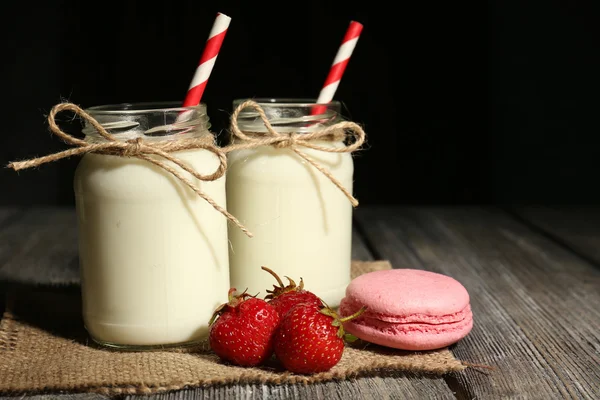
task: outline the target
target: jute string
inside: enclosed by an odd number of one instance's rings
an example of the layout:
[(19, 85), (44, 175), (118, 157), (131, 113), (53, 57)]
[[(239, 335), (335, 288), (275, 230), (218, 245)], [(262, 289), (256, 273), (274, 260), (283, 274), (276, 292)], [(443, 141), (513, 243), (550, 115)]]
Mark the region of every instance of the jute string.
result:
[[(201, 181), (213, 181), (223, 176), (227, 169), (227, 153), (233, 151), (271, 145), (277, 148), (288, 148), (327, 177), (349, 200), (354, 207), (358, 206), (358, 201), (329, 170), (303, 152), (300, 148), (307, 148), (330, 153), (351, 153), (358, 150), (364, 143), (366, 135), (363, 129), (354, 122), (344, 121), (322, 129), (306, 133), (279, 133), (272, 126), (262, 107), (251, 99), (240, 104), (234, 111), (231, 118), (231, 132), (239, 141), (223, 148), (216, 147), (211, 139), (201, 138), (175, 140), (171, 141), (144, 142), (142, 138), (120, 141), (107, 131), (95, 118), (73, 103), (61, 103), (54, 106), (48, 116), (48, 121), (51, 132), (69, 144), (76, 147), (42, 157), (8, 163), (8, 167), (16, 171), (39, 166), (43, 164), (69, 157), (89, 153), (105, 154), (123, 157), (133, 157), (147, 161), (172, 174), (250, 237), (254, 236), (238, 219), (218, 204), (182, 173), (165, 162), (152, 156), (158, 156), (171, 162)], [(71, 111), (88, 122), (107, 141), (99, 143), (90, 143), (66, 133), (56, 124), (56, 115), (64, 111)], [(203, 175), (199, 173), (171, 153), (191, 149), (204, 149), (213, 153), (219, 160), (219, 165), (215, 173)], [(237, 120), (240, 112), (246, 108), (253, 108), (259, 115), (267, 131), (264, 135), (244, 131), (239, 128)], [(331, 147), (317, 144), (318, 141), (344, 140), (350, 138), (350, 144), (345, 144), (341, 147)]]
[[(240, 104), (234, 111), (231, 117), (231, 132), (235, 138), (242, 140), (237, 143), (230, 144), (222, 149), (225, 153), (237, 150), (255, 148), (269, 145), (279, 148), (288, 148), (327, 177), (349, 200), (354, 207), (358, 206), (358, 201), (340, 182), (331, 172), (301, 150), (302, 147), (332, 153), (351, 153), (357, 151), (365, 141), (366, 135), (364, 131), (358, 124), (348, 121), (340, 122), (328, 127), (311, 132), (303, 133), (279, 133), (272, 126), (262, 107), (254, 101), (249, 100)], [(257, 134), (242, 131), (237, 122), (240, 112), (247, 108), (252, 108), (258, 113), (267, 131), (266, 133)], [(342, 140), (346, 138), (351, 139), (351, 143), (340, 147), (329, 147), (318, 144), (314, 141), (333, 140)]]
[[(69, 157), (89, 153), (107, 154), (123, 157), (133, 157), (147, 161), (170, 173), (182, 182), (244, 232), (247, 236), (252, 237), (252, 233), (235, 217), (218, 204), (209, 196), (200, 190), (198, 186), (176, 169), (165, 162), (150, 156), (155, 155), (171, 162), (201, 181), (213, 181), (221, 177), (226, 173), (227, 165), (226, 153), (212, 143), (212, 139), (200, 138), (176, 140), (171, 141), (145, 142), (140, 138), (133, 139), (126, 141), (119, 141), (111, 134), (94, 118), (78, 106), (72, 103), (61, 103), (54, 106), (48, 116), (48, 121), (51, 132), (66, 142), (76, 147), (60, 152), (37, 158), (9, 163), (8, 167), (16, 171), (34, 167)], [(94, 128), (106, 141), (101, 143), (89, 143), (64, 132), (57, 124), (55, 118), (57, 114), (64, 111), (71, 111), (91, 124)], [(219, 159), (219, 165), (216, 171), (211, 174), (202, 175), (170, 153), (190, 149), (204, 149), (213, 153)]]

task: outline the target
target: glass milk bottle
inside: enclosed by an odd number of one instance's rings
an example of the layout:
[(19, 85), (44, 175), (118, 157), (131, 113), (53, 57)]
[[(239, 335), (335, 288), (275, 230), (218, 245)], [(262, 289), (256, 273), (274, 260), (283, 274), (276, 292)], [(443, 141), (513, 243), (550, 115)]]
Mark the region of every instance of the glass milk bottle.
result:
[[(91, 153), (84, 156), (77, 167), (74, 183), (78, 221), (84, 321), (89, 334), (95, 341), (108, 346), (139, 349), (191, 344), (206, 336), (211, 315), (219, 304), (226, 302), (229, 285), (227, 227), (227, 219), (177, 178), (162, 168), (140, 158)], [(160, 142), (205, 138), (207, 143), (214, 143), (205, 106), (178, 108), (176, 104), (157, 104), (128, 104), (93, 107), (85, 110), (119, 141), (141, 140), (149, 144)], [(195, 148), (170, 153), (201, 174), (210, 174), (219, 168), (219, 159), (208, 150)], [(225, 205), (225, 177), (210, 181), (200, 181), (170, 161), (151, 154), (152, 159), (163, 161), (186, 177), (217, 203)], [(90, 143), (103, 143), (107, 141), (87, 122), (84, 128), (85, 140)], [(185, 122), (175, 122), (183, 114)]]
[[(340, 189), (326, 176), (289, 148), (267, 145), (254, 148), (235, 150), (228, 154), (227, 189), (227, 207), (255, 236), (249, 239), (238, 229), (229, 229), (231, 287), (247, 289), (249, 293), (264, 297), (276, 282), (272, 276), (260, 269), (265, 265), (282, 277), (287, 276), (296, 281), (303, 277), (306, 289), (314, 292), (331, 306), (338, 305), (350, 280), (352, 224), (352, 204)], [(264, 111), (274, 130), (281, 134), (308, 134), (335, 124), (341, 121), (339, 101), (320, 106), (319, 114), (311, 115), (311, 110), (317, 109), (314, 102), (299, 100), (257, 99), (256, 101)], [(335, 153), (300, 147), (300, 151), (325, 168), (351, 193), (353, 184), (353, 161), (350, 152)], [(240, 112), (236, 122), (240, 131), (259, 139), (268, 134), (265, 124), (254, 109), (246, 108)], [(332, 148), (344, 147), (343, 139), (337, 140), (322, 140), (310, 143)], [(234, 144), (243, 144), (244, 140), (232, 138)], [(236, 100), (233, 107), (238, 107), (243, 100)]]

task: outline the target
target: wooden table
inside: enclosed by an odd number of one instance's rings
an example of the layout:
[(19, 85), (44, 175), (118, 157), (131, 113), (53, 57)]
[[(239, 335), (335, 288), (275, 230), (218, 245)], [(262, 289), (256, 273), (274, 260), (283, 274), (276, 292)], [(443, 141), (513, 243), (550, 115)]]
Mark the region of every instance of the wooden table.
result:
[[(355, 212), (354, 258), (359, 259), (389, 259), (396, 268), (419, 268), (447, 274), (461, 281), (470, 292), (475, 321), (473, 332), (452, 349), (458, 359), (495, 366), (496, 370), (487, 374), (472, 369), (443, 378), (430, 378), (402, 375), (363, 378), (308, 386), (300, 385), (284, 386), (244, 385), (188, 390), (153, 396), (153, 399), (391, 399), (556, 399), (571, 398), (600, 399), (600, 208), (557, 209), (551, 208), (526, 208), (507, 211), (493, 208), (447, 208), (361, 207)], [(13, 283), (73, 284), (78, 282), (75, 215), (72, 209), (46, 208), (24, 209), (0, 208), (0, 281), (4, 287)], [(61, 399), (100, 399), (103, 395), (60, 395)], [(52, 396), (34, 396), (41, 399)]]

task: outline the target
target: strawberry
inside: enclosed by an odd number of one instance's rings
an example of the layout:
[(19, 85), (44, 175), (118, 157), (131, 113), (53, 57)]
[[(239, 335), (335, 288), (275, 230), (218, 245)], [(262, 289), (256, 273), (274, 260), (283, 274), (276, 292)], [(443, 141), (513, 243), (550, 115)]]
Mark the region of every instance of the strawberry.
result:
[(291, 309), (283, 318), (275, 334), (274, 343), (274, 351), (276, 356), (288, 371), (301, 374), (309, 374), (327, 371), (338, 363), (342, 356), (345, 344), (343, 340), (352, 341), (357, 339), (343, 331), (343, 323), (363, 313), (365, 309), (363, 308), (353, 315), (341, 318), (329, 307), (312, 304), (299, 304)]
[(313, 293), (304, 289), (304, 284), (302, 278), (300, 278), (300, 284), (297, 286), (295, 282), (288, 277), (286, 277), (290, 283), (286, 287), (278, 275), (270, 269), (263, 266), (261, 268), (271, 274), (277, 281), (279, 286), (273, 285), (274, 289), (265, 291), (269, 294), (265, 298), (278, 312), (281, 318), (294, 306), (301, 303), (306, 303), (313, 304), (318, 306), (322, 304), (321, 299)]
[(280, 320), (278, 313), (270, 304), (264, 300), (251, 296), (245, 292), (239, 295), (234, 295), (237, 289), (231, 288), (228, 295), (229, 299), (228, 303), (223, 304), (216, 309), (210, 322), (209, 341), (212, 350), (223, 360), (241, 366), (254, 366), (262, 364), (273, 354), (273, 336)]

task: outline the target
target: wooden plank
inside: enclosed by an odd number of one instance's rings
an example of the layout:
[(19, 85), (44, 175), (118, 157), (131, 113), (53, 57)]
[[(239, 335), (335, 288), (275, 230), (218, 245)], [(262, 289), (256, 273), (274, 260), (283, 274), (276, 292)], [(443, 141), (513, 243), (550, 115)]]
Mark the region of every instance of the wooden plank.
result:
[(501, 211), (469, 208), (413, 208), (379, 207), (358, 209), (357, 215), (378, 258), (388, 258), (396, 266), (425, 269), (446, 274), (462, 282), (470, 293), (475, 322), (473, 332), (453, 348), (454, 353), (463, 360), (495, 366), (496, 370), (486, 374), (470, 369), (446, 379), (459, 398), (600, 398), (600, 272), (577, 256), (528, 228)]
[(38, 208), (27, 211), (16, 223), (10, 224), (0, 231), (0, 281), (7, 281), (28, 284), (75, 284), (79, 282), (76, 222), (74, 210), (70, 208)]
[(515, 213), (527, 223), (540, 230), (553, 239), (565, 245), (571, 249), (597, 265), (600, 265), (600, 207), (597, 206), (593, 207), (588, 206), (586, 207), (521, 207), (510, 210)]
[(355, 260), (366, 261), (370, 261), (374, 259), (372, 254), (365, 244), (364, 240), (359, 233), (357, 229), (353, 229), (352, 238), (352, 259)]
[[(24, 213), (18, 208), (14, 207), (2, 207), (0, 210), (0, 232), (5, 229), (12, 224), (16, 223)], [(0, 278), (0, 318), (5, 309), (5, 288), (6, 284)], [(0, 242), (0, 260), (2, 256), (2, 245)], [(1, 235), (0, 238), (1, 241)]]
[[(403, 376), (381, 377), (363, 378), (312, 385), (289, 385), (283, 386), (261, 385), (236, 385), (213, 388), (198, 388), (150, 396), (154, 400), (223, 399), (261, 400), (265, 399), (276, 400), (290, 399), (333, 400), (337, 399), (386, 400), (414, 399), (419, 400), (426, 399), (455, 400), (453, 393), (448, 390), (432, 391), (427, 379)], [(140, 395), (141, 396), (129, 396), (128, 400), (142, 400), (149, 399), (149, 397)]]
[[(0, 279), (29, 284), (74, 284), (78, 283), (77, 252), (77, 237), (74, 211), (70, 209), (33, 209), (24, 214), (19, 221), (0, 230)], [(382, 377), (369, 377), (307, 386), (303, 385), (276, 386), (258, 385), (239, 385), (192, 389), (157, 395), (127, 397), (150, 400), (161, 399), (227, 399), (231, 398), (250, 399), (347, 399), (351, 398), (372, 399), (455, 399), (454, 395), (443, 379), (414, 377), (401, 374)], [(352, 253), (354, 259), (373, 260), (372, 256), (359, 233), (354, 231)], [(104, 398), (103, 396), (86, 394), (66, 395), (58, 396), (31, 396), (26, 398), (41, 400), (57, 399), (64, 400), (94, 400)]]
[(4, 207), (0, 208), (0, 230), (6, 225), (11, 223), (14, 222), (15, 218), (13, 217), (18, 217), (20, 213), (20, 209), (16, 207)]

